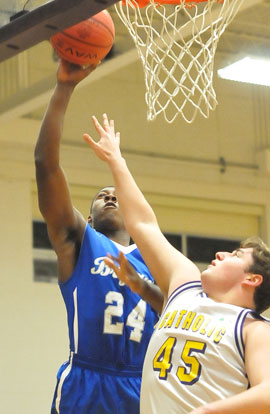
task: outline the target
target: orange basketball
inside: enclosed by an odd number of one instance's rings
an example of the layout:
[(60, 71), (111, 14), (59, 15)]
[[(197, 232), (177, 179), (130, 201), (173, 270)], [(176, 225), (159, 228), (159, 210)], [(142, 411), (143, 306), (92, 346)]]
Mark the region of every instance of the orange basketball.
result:
[(107, 10), (103, 10), (90, 18), (53, 35), (50, 39), (52, 45), (60, 57), (70, 62), (83, 66), (91, 64), (96, 64), (106, 56), (110, 50), (113, 44), (115, 36), (115, 29), (113, 21)]

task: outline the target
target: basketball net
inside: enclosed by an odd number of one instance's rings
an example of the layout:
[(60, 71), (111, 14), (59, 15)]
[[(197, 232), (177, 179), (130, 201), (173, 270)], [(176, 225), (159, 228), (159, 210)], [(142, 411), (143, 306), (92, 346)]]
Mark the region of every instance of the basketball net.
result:
[(166, 121), (172, 123), (180, 113), (188, 124), (193, 122), (198, 112), (205, 118), (209, 117), (210, 110), (214, 110), (217, 104), (216, 96), (213, 86), (213, 69), (215, 53), (219, 39), (227, 26), (231, 22), (241, 6), (243, 0), (159, 0), (157, 4), (154, 0), (126, 0), (115, 4), (115, 8), (119, 17), (127, 28), (134, 41), (143, 64), (145, 76), (147, 113), (147, 120), (153, 120), (162, 112)]

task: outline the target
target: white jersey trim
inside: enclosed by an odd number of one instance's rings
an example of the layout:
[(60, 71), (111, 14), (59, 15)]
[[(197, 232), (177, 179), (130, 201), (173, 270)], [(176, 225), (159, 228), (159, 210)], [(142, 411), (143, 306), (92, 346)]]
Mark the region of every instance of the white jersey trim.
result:
[[(185, 291), (189, 289), (200, 288), (202, 288), (201, 282), (199, 281), (191, 281), (193, 282), (188, 282), (180, 286), (173, 291), (169, 297), (165, 307), (162, 313), (164, 313), (171, 302), (179, 295)], [(202, 290), (202, 295), (205, 295), (206, 298), (207, 296)]]
[(70, 372), (72, 367), (73, 356), (73, 352), (71, 352), (70, 356), (70, 360), (68, 365), (62, 373), (60, 378), (57, 390), (57, 396), (55, 402), (55, 407), (57, 414), (60, 414), (60, 409), (61, 395), (63, 384), (66, 378)]
[(235, 326), (235, 340), (238, 351), (243, 361), (244, 361), (244, 356), (245, 346), (243, 336), (243, 328), (245, 320), (248, 314), (252, 312), (250, 309), (243, 309), (238, 316)]
[[(62, 373), (59, 382), (57, 390), (57, 396), (55, 402), (55, 407), (57, 414), (61, 413), (60, 412), (59, 409), (60, 411), (61, 394), (63, 385), (66, 378), (70, 372), (72, 367), (73, 356), (73, 352), (71, 352), (70, 356), (70, 360), (68, 365)], [(77, 295), (77, 286), (73, 292), (74, 310), (73, 332), (74, 346), (75, 353), (77, 353), (78, 349), (78, 316)]]
[(117, 247), (119, 251), (123, 252), (124, 254), (128, 254), (135, 250), (137, 248), (136, 244), (133, 244), (128, 246), (124, 246), (112, 240), (111, 240), (116, 246)]
[(73, 327), (74, 345), (74, 352), (77, 353), (78, 351), (78, 315), (77, 296), (77, 287), (76, 287), (73, 293), (74, 307), (74, 316)]
[(243, 361), (245, 360), (244, 356), (245, 350), (245, 345), (243, 335), (243, 329), (245, 321), (247, 316), (250, 315), (255, 319), (260, 320), (267, 322), (269, 322), (267, 319), (262, 316), (251, 309), (246, 309), (244, 308), (239, 314), (236, 322), (235, 329), (235, 340), (237, 348), (241, 357)]

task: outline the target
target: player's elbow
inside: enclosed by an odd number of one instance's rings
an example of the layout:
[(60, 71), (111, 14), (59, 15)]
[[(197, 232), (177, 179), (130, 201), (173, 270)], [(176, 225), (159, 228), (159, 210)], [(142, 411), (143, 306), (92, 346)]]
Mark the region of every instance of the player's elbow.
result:
[(37, 170), (44, 168), (45, 164), (45, 157), (43, 152), (40, 147), (38, 143), (37, 143), (35, 148), (34, 155), (35, 166)]
[(53, 172), (59, 168), (59, 162), (58, 157), (54, 157), (50, 155), (47, 151), (43, 151), (37, 146), (36, 146), (34, 154), (35, 167), (37, 176), (43, 176), (49, 175)]
[(48, 163), (46, 163), (46, 162), (43, 157), (42, 157), (38, 154), (36, 155), (35, 153), (35, 163), (36, 177), (38, 180), (45, 177), (48, 173), (49, 169)]

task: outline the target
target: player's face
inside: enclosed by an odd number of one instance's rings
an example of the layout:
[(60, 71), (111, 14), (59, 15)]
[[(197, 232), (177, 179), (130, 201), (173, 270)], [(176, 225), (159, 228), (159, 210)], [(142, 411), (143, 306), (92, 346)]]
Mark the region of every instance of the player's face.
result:
[(96, 229), (100, 231), (100, 226), (106, 230), (117, 230), (119, 226), (119, 228), (123, 228), (123, 220), (122, 215), (119, 209), (119, 206), (114, 187), (105, 187), (97, 194), (94, 200), (92, 207), (91, 218), (92, 226)]
[(243, 281), (247, 278), (249, 269), (253, 263), (253, 248), (239, 248), (231, 253), (227, 252), (217, 252), (215, 258), (207, 268), (207, 269), (202, 272), (201, 278), (204, 291), (209, 294), (215, 294), (217, 291), (226, 293), (232, 288)]

